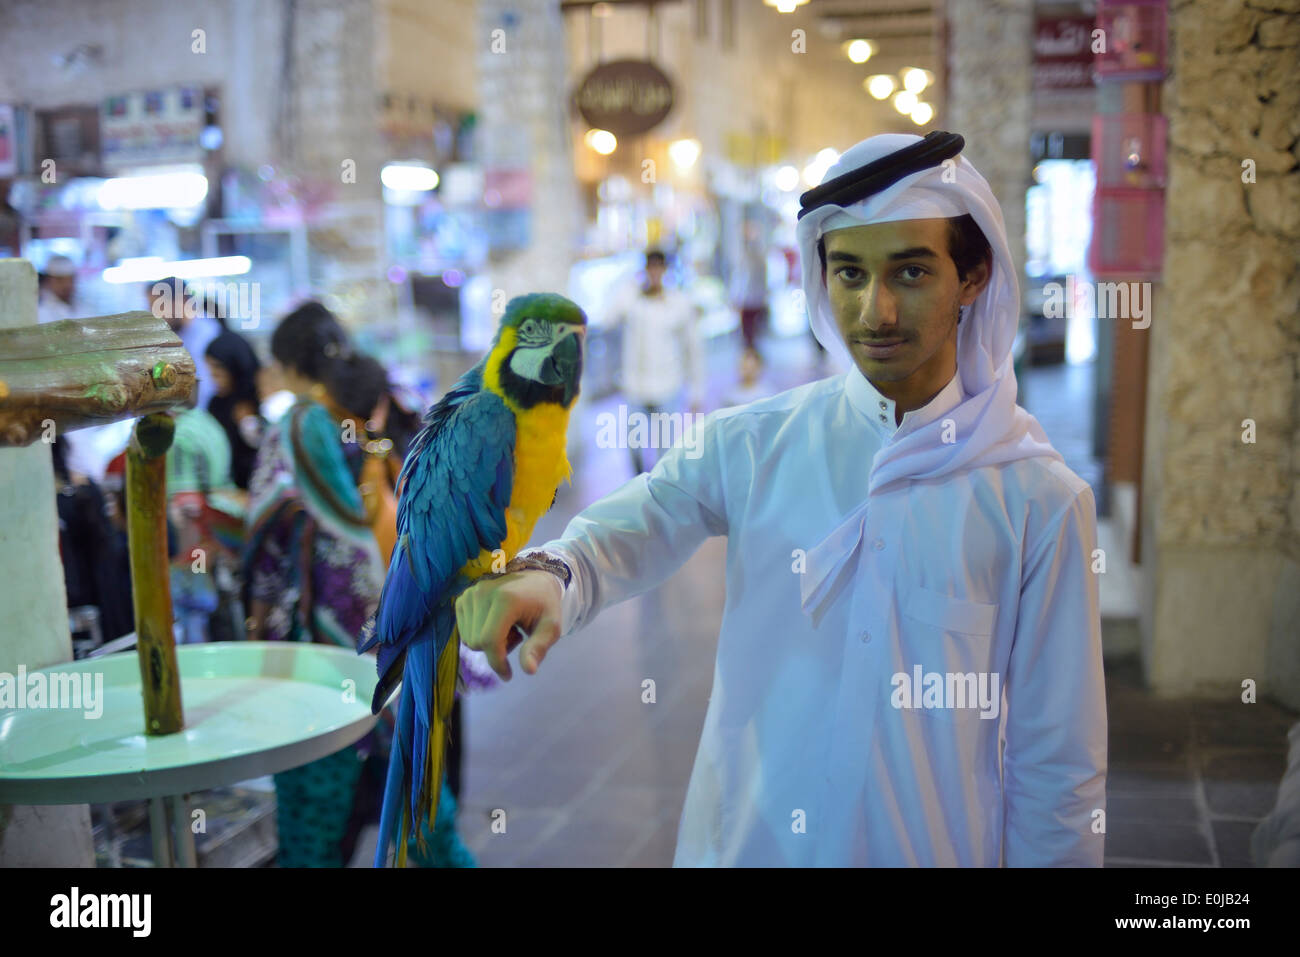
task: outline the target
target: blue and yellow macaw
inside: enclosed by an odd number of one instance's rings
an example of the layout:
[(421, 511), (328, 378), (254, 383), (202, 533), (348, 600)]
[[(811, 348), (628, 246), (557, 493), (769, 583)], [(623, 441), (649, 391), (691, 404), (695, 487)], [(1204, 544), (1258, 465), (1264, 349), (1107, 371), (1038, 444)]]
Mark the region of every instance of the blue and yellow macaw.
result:
[(454, 609), (455, 599), (479, 577), (510, 560), (528, 540), (538, 518), (553, 504), (559, 483), (571, 475), (565, 447), (569, 415), (579, 391), (586, 316), (576, 304), (557, 294), (530, 294), (509, 301), (490, 351), (424, 416), (424, 427), (412, 443), (398, 479), (397, 540), (375, 618), (362, 635), (359, 652), (378, 646), (378, 682), (371, 709), (378, 714), (400, 679), (402, 687), (383, 802), (375, 866), (385, 866), (390, 841), (397, 841), (397, 867), (405, 866), (407, 842), (425, 820), (432, 830), (442, 783), (446, 736), (459, 667), (459, 642)]

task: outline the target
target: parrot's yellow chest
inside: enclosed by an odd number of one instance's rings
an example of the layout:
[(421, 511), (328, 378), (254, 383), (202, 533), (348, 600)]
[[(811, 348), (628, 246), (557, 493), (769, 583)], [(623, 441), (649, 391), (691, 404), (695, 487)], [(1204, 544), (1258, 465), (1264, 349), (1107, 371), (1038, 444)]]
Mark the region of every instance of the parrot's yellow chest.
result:
[(504, 564), (514, 557), (530, 538), (537, 521), (550, 507), (559, 484), (571, 476), (571, 468), (566, 452), (569, 409), (547, 403), (530, 410), (516, 410), (516, 432), (512, 494), (506, 517), (507, 534), (495, 552), (485, 549), (465, 566), (464, 573), (472, 579), (488, 572), (504, 570)]

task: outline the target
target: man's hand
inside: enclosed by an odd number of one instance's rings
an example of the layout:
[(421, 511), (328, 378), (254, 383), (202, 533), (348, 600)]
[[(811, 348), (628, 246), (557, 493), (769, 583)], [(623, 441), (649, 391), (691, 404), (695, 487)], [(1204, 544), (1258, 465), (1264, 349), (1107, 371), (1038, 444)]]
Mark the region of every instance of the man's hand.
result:
[(530, 636), (520, 649), (519, 660), (526, 673), (535, 675), (549, 648), (560, 638), (562, 585), (557, 577), (546, 571), (530, 569), (479, 582), (471, 586), (456, 599), (455, 609), (460, 638), (466, 647), (483, 652), (495, 672), (504, 680), (511, 680), (512, 672), (507, 655), (521, 640), (513, 628), (517, 625)]

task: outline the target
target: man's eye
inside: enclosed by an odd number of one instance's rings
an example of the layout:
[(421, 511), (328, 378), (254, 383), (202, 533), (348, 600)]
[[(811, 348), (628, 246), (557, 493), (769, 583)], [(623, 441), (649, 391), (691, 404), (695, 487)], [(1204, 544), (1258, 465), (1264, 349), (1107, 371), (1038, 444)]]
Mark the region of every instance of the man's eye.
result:
[[(906, 279), (916, 281), (922, 279), (928, 273), (925, 269), (916, 265), (909, 265), (899, 272)], [(903, 275), (915, 270), (917, 274), (911, 276)]]
[(842, 281), (850, 283), (855, 282), (860, 278), (861, 270), (855, 267), (841, 267), (836, 274), (838, 278)]

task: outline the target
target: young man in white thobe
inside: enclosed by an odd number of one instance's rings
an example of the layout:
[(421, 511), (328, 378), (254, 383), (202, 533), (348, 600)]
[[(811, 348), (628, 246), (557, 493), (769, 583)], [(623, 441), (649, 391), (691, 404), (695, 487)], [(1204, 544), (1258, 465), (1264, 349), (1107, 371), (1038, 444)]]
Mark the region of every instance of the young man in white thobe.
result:
[(461, 636), (507, 678), (514, 625), (530, 634), (518, 652), (524, 672), (534, 674), (550, 646), (613, 604), (661, 584), (710, 535), (728, 535), (725, 608), (708, 711), (679, 827), (675, 865), (826, 866), (1100, 866), (1103, 860), (1107, 729), (1095, 560), (1095, 501), (1090, 487), (1067, 468), (1031, 415), (1017, 405), (1011, 352), (1019, 315), (1018, 290), (999, 205), (952, 133), (879, 135), (855, 145), (829, 170), (827, 182), (803, 196), (798, 231), (809, 317), (821, 343), (853, 363), (849, 372), (706, 417), (699, 458), (672, 451), (656, 467), (574, 517), (563, 536), (513, 563), (523, 570), (474, 585), (456, 604)]

